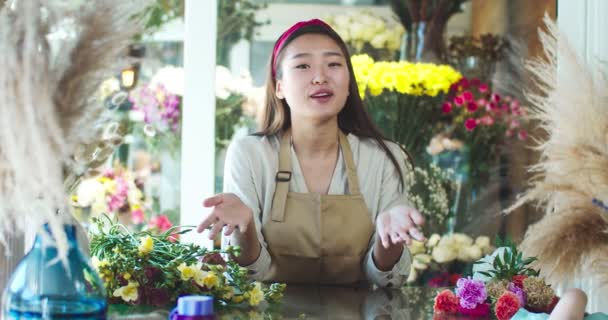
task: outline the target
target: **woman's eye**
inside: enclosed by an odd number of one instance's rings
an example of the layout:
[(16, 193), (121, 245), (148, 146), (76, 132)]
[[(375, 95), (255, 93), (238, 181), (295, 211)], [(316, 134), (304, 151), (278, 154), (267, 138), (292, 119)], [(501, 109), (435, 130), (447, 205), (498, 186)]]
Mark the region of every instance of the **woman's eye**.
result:
[(342, 66), (342, 64), (338, 62), (333, 62), (335, 63), (330, 63), (329, 66), (332, 67), (338, 67)]
[(307, 69), (310, 67), (306, 64), (299, 64), (301, 65), (297, 65), (296, 68), (299, 69)]

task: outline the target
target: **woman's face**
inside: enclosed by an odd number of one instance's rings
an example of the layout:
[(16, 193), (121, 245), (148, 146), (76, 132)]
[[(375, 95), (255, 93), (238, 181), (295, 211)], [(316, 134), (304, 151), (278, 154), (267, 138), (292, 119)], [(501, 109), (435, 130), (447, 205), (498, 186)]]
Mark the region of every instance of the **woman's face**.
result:
[(297, 119), (326, 120), (336, 117), (344, 106), (349, 93), (349, 73), (345, 57), (337, 43), (328, 36), (319, 34), (305, 34), (292, 41), (283, 50), (279, 68), (281, 68), (281, 78), (277, 79), (276, 90), (276, 96), (281, 99), (285, 99), (290, 108), (292, 117)]

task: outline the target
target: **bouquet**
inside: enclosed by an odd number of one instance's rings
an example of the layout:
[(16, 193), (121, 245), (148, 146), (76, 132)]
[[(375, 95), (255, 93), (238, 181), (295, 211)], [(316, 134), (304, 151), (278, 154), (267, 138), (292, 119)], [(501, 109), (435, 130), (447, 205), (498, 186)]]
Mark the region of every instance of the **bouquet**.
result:
[[(76, 212), (83, 212), (85, 208), (92, 217), (97, 217), (105, 214), (118, 218), (122, 221), (129, 221), (135, 224), (143, 223), (144, 217), (143, 207), (144, 203), (143, 194), (137, 185), (134, 174), (117, 163), (114, 167), (106, 169), (104, 173), (97, 177), (84, 180), (78, 185), (76, 192), (72, 197), (72, 205), (77, 209)], [(88, 220), (87, 217), (80, 216), (81, 220)]]
[(537, 259), (533, 257), (524, 258), (522, 253), (513, 244), (508, 242), (506, 247), (502, 247), (495, 251), (493, 255), (487, 256), (475, 264), (473, 277), (462, 278), (457, 281), (455, 291), (445, 290), (436, 295), (434, 307), (435, 318), (441, 319), (456, 315), (461, 316), (488, 317), (491, 313), (499, 320), (511, 319), (522, 307), (531, 312), (550, 313), (559, 300), (555, 295), (555, 291), (538, 276), (539, 272), (528, 266)]
[[(239, 247), (230, 247), (223, 250), (208, 250), (193, 244), (184, 244), (173, 242), (170, 238), (176, 234), (183, 234), (193, 230), (184, 226), (180, 232), (175, 226), (160, 234), (156, 235), (148, 231), (130, 232), (123, 226), (112, 221), (107, 217), (94, 219), (98, 232), (92, 234), (90, 245), (93, 263), (104, 283), (110, 303), (121, 304), (165, 306), (173, 304), (179, 296), (197, 294), (211, 295), (220, 303), (226, 305), (238, 305), (242, 304), (255, 306), (264, 301), (275, 303), (281, 299), (286, 285), (277, 283), (266, 286), (248, 279), (246, 269), (239, 266), (231, 257), (239, 254)], [(226, 261), (222, 256), (228, 257)]]
[(450, 66), (421, 63), (375, 61), (367, 55), (356, 55), (351, 57), (360, 95), (364, 100), (375, 123), (381, 128), (386, 136), (404, 145), (407, 150), (416, 158), (423, 156), (424, 150), (435, 132), (441, 116), (436, 110), (453, 84), (461, 78), (460, 74)]
[(397, 52), (400, 48), (402, 37), (404, 33), (403, 27), (395, 21), (380, 17), (367, 10), (357, 10), (343, 15), (327, 16), (324, 20), (339, 34), (349, 47), (351, 54), (368, 54), (376, 59), (387, 60), (391, 60), (395, 58)]
[(455, 185), (452, 177), (453, 173), (452, 169), (444, 170), (432, 163), (425, 168), (418, 166), (413, 169), (415, 170), (408, 171), (405, 177), (408, 186), (407, 191), (408, 198), (412, 203), (425, 217), (424, 234), (441, 233), (447, 232), (448, 221), (454, 196)]
[(518, 100), (508, 96), (503, 97), (499, 93), (493, 92), (488, 85), (476, 79), (462, 78), (451, 86), (449, 95), (441, 108), (441, 126), (437, 135), (433, 137), (427, 151), (434, 156), (440, 156), (446, 150), (456, 150), (466, 154), (467, 159), (463, 167), (458, 170), (468, 172), (473, 184), (478, 185), (481, 177), (488, 172), (496, 158), (496, 151), (507, 141), (515, 139), (526, 140), (528, 135), (525, 129), (525, 117), (527, 110)]
[(225, 67), (218, 65), (216, 68), (216, 86), (215, 90), (216, 98), (216, 151), (220, 150), (228, 146), (237, 127), (249, 127), (253, 126), (252, 121), (259, 114), (263, 104), (263, 94), (260, 96), (260, 89), (253, 86), (251, 77), (248, 73), (237, 76), (234, 75)]
[(480, 236), (474, 239), (465, 234), (459, 233), (454, 233), (449, 235), (441, 236), (438, 234), (433, 234), (424, 242), (414, 240), (408, 249), (412, 257), (412, 263), (407, 283), (420, 285), (424, 284), (434, 287), (454, 286), (466, 270), (467, 265), (479, 259), (485, 254), (492, 252), (493, 248), (490, 243), (490, 239), (485, 236)]
[(143, 139), (151, 150), (169, 149), (173, 155), (179, 150), (180, 142), (182, 97), (183, 95), (183, 69), (172, 67), (166, 67), (158, 71), (149, 83), (134, 89), (130, 94), (129, 99), (131, 103), (131, 110), (129, 117), (134, 127), (133, 133)]

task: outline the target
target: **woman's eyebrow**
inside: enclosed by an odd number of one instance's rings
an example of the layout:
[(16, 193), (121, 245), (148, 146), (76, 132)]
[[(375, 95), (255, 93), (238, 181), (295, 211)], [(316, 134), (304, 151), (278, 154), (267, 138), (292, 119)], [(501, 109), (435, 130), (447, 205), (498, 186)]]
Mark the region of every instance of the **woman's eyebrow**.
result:
[[(312, 54), (310, 53), (298, 53), (288, 58), (291, 59), (295, 59), (299, 58), (312, 56)], [(323, 56), (337, 56), (341, 57), (343, 56), (342, 53), (334, 51), (327, 51), (323, 53)]]

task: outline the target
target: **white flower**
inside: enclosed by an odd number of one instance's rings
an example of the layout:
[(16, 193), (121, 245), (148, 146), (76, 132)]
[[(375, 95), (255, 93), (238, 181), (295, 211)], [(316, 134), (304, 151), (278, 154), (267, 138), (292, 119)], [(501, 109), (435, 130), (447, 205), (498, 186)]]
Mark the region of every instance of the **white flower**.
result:
[(469, 236), (465, 234), (459, 233), (455, 233), (451, 235), (452, 240), (460, 246), (469, 246), (473, 244), (473, 239)]
[(374, 35), (370, 41), (369, 39), (371, 46), (377, 49), (381, 49), (386, 47), (385, 44), (387, 41), (387, 34), (383, 33), (379, 33), (379, 34)]
[(345, 15), (339, 15), (335, 17), (334, 18), (334, 22), (337, 27), (341, 27), (345, 28), (345, 29), (350, 27), (351, 20), (349, 16)]
[(475, 245), (480, 247), (483, 252), (487, 254), (489, 250), (491, 250), (492, 247), (490, 243), (490, 238), (486, 236), (478, 236), (475, 241)]
[(424, 243), (416, 240), (413, 240), (411, 244), (408, 247), (409, 250), (411, 255), (416, 255), (420, 253), (424, 253), (425, 251)]
[(438, 246), (433, 249), (432, 256), (435, 261), (439, 263), (443, 263), (450, 262), (456, 259), (457, 257), (457, 252), (459, 251), (452, 250), (454, 249), (448, 246), (440, 246), (442, 245)]
[(473, 245), (472, 246), (464, 247), (459, 251), (459, 255), (458, 259), (461, 261), (466, 262), (475, 261), (481, 258), (482, 254), (483, 254), (481, 249), (479, 246)]
[(150, 82), (151, 87), (154, 88), (160, 84), (169, 92), (176, 95), (183, 96), (184, 94), (184, 69), (180, 67), (170, 66), (166, 66), (157, 71), (157, 72), (152, 78)]
[(440, 235), (435, 233), (436, 234), (432, 234), (430, 238), (428, 239), (427, 244), (426, 242), (427, 247), (431, 248), (436, 246), (439, 242), (441, 238), (441, 236)]
[(77, 192), (77, 199), (78, 205), (82, 207), (86, 207), (91, 206), (100, 192), (102, 195), (104, 191), (103, 186), (97, 179), (88, 179), (82, 181), (78, 187)]
[(408, 277), (406, 281), (407, 283), (411, 283), (415, 282), (418, 276), (417, 272), (413, 266), (410, 269), (410, 271)]

